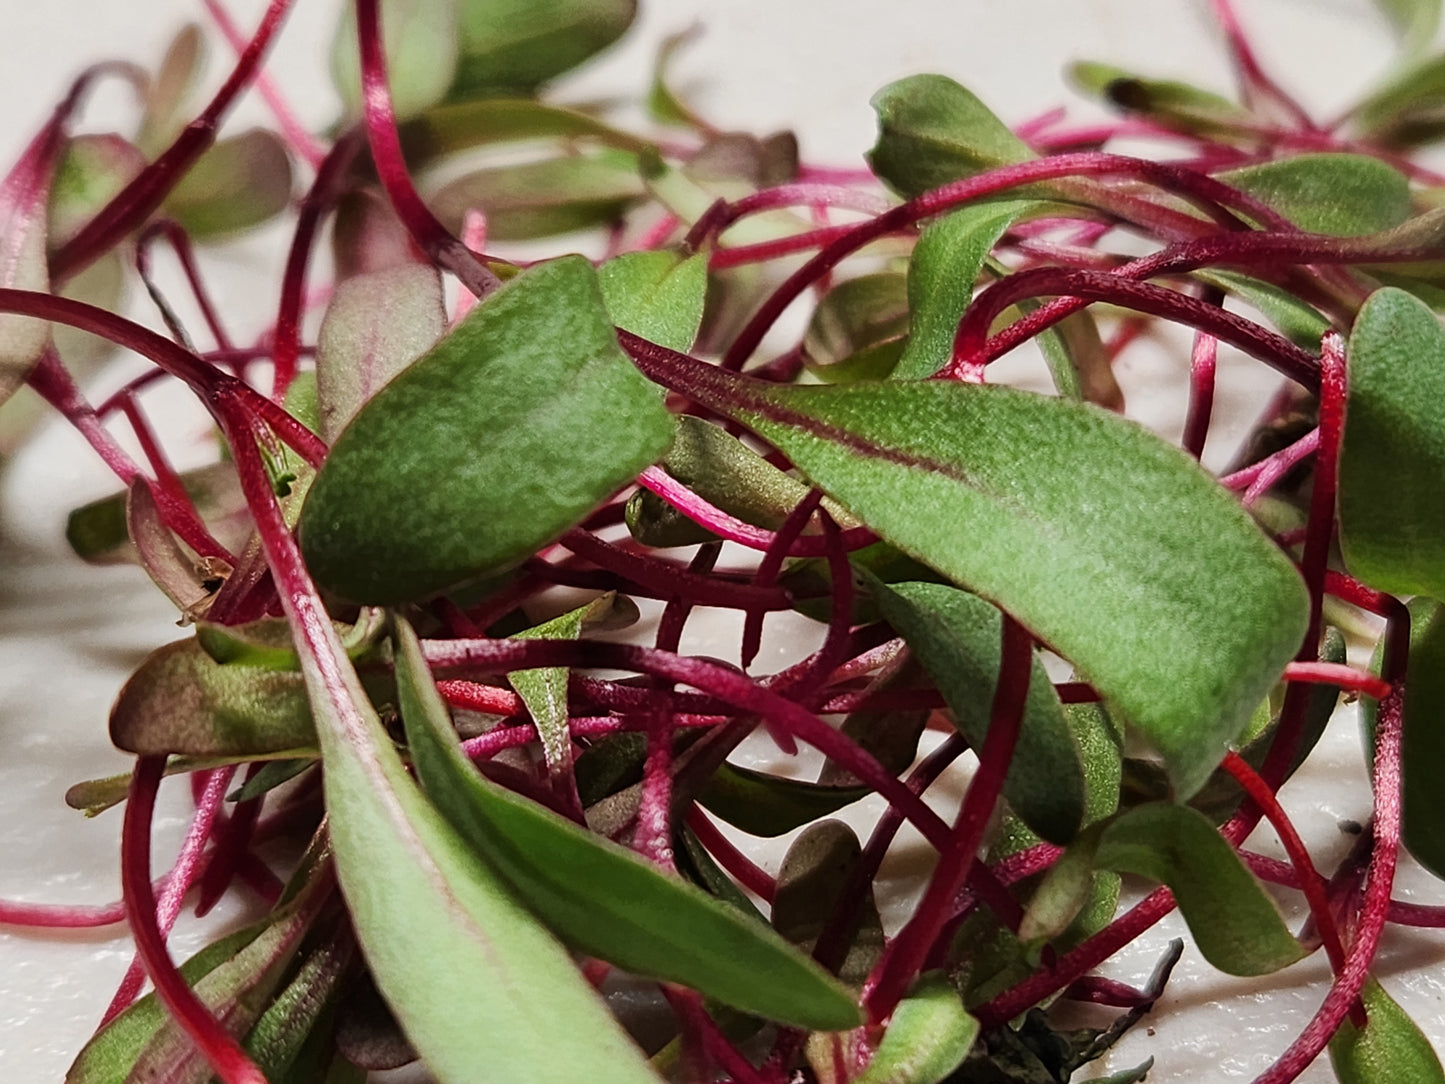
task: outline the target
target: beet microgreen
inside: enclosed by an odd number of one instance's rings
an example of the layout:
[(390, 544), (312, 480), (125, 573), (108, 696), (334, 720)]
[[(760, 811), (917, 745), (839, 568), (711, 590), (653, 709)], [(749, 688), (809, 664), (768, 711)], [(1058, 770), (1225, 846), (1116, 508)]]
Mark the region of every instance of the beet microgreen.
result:
[[(121, 907), (0, 906), (0, 921), (44, 927), (131, 921), (139, 956), (69, 1080), (339, 1081), (417, 1056), (440, 1081), (568, 1079), (929, 1084), (952, 1079), (1066, 1080), (1158, 1001), (1177, 947), (1143, 991), (1090, 973), (1177, 906), (1208, 964), (1233, 975), (1268, 975), (1323, 947), (1333, 978), (1316, 1015), (1260, 1081), (1291, 1081), (1326, 1048), (1346, 1084), (1442, 1078), (1428, 1039), (1371, 975), (1386, 924), (1445, 925), (1435, 908), (1390, 898), (1400, 842), (1439, 875), (1437, 754), (1440, 436), (1441, 179), (1409, 155), (1437, 132), (1438, 58), (1424, 57), (1333, 126), (1319, 123), (1262, 69), (1228, 0), (1213, 3), (1240, 85), (1239, 99), (1090, 62), (1073, 77), (1125, 119), (1071, 130), (1054, 113), (1012, 129), (952, 78), (915, 74), (880, 90), (870, 172), (800, 162), (796, 139), (719, 132), (663, 78), (671, 41), (646, 92), (662, 131), (627, 132), (601, 108), (543, 99), (539, 89), (609, 44), (634, 20), (632, 0), (359, 0), (338, 29), (333, 63), (345, 113), (325, 139), (305, 130), (257, 67), (290, 4), (275, 0), (250, 39), (207, 3), (240, 57), (208, 104), (190, 104), (202, 39), (182, 32), (145, 87), (131, 135), (76, 132), (75, 104), (106, 67), (86, 72), (0, 184), (0, 404), (25, 382), (84, 437), (124, 491), (73, 513), (68, 538), (85, 560), (138, 562), (197, 635), (153, 650), (116, 696), (110, 737), (138, 758), (133, 775), (79, 785), (71, 800), (92, 814), (124, 800)], [(1374, 815), (1349, 858), (1321, 871), (1278, 791), (1313, 751), (1341, 693), (1365, 698)], [(272, 331), (253, 347), (233, 340), (197, 246), (283, 216), (295, 205)], [(1171, 323), (1185, 332), (1181, 447), (1127, 419), (1118, 361), (1144, 333)], [(1289, 380), (1224, 478), (1205, 469), (1230, 372), (1220, 348), (1233, 347)], [(165, 942), (191, 887), (203, 914), (236, 884), (268, 903), (269, 915), (176, 967)], [(188, 388), (216, 423), (216, 463), (182, 473), (145, 390), (162, 380)], [(151, 823), (162, 779), (188, 773), (197, 809), (173, 869), (151, 881)], [(905, 822), (935, 854), (898, 922), (880, 920), (882, 861)], [(155, 365), (97, 405), (85, 398), (78, 328)], [(734, 611), (742, 631), (726, 661), (687, 648), (686, 633), (703, 608)], [(1128, 1010), (1108, 1031), (1061, 1032), (1040, 1007), (1059, 996)], [(994, 363), (1028, 342), (1040, 348), (1055, 395), (1003, 386)], [(819, 624), (792, 666), (772, 666), (762, 633), (793, 610)], [(1438, 2), (1383, 3), (1412, 56), (1439, 23)], [(155, 265), (173, 254), (214, 348), (200, 349)], [(219, 123), (254, 82), (278, 123), (220, 138)], [(114, 312), (131, 263), (169, 337)], [(648, 1016), (596, 991), (614, 968), (666, 1022), (649, 1038)], [(1260, 881), (1303, 893), (1312, 925), (1292, 934)], [(735, 834), (774, 838), (799, 829), (776, 875)], [(1337, 626), (1379, 640), (1374, 674), (1352, 666)], [(1263, 819), (1283, 840), (1287, 864), (1241, 846)], [(267, 840), (312, 843), (284, 886)], [(768, 766), (741, 764), (738, 748), (756, 732), (777, 750)], [(1121, 873), (1160, 886), (1120, 915)], [(930, 802), (954, 780), (961, 795), (952, 819)], [(815, 775), (792, 770), (800, 743), (822, 755)], [(1117, 141), (1144, 138), (1159, 157), (1113, 153)], [(832, 813), (873, 818), (865, 843)], [(331, 285), (313, 250), (329, 225)]]

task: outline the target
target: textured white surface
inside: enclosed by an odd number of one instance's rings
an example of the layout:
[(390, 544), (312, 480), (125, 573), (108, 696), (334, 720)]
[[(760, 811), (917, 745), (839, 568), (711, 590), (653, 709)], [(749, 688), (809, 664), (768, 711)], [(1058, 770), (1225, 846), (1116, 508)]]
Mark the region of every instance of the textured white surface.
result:
[[(639, 92), (657, 39), (698, 19), (707, 31), (679, 60), (677, 70), (705, 114), (725, 126), (755, 130), (795, 127), (807, 158), (829, 164), (854, 164), (873, 136), (868, 96), (891, 78), (919, 71), (943, 71), (968, 85), (1013, 123), (1070, 99), (1059, 73), (1068, 58), (1093, 58), (1228, 89), (1228, 67), (1203, 3), (1187, 0), (663, 0), (648, 1), (641, 26), (629, 43), (570, 84), (576, 98)], [(0, 509), (0, 898), (95, 904), (117, 897), (117, 812), (88, 822), (62, 805), (68, 784), (125, 767), (105, 738), (105, 711), (120, 682), (147, 650), (177, 635), (167, 605), (134, 570), (88, 570), (67, 556), (61, 535), (67, 509), (111, 487), (77, 439), (53, 425), (3, 470)], [(1149, 1025), (1127, 1038), (1110, 1065), (1117, 1069), (1156, 1056), (1152, 1082), (1249, 1079), (1268, 1065), (1315, 1011), (1327, 970), (1318, 957), (1256, 984), (1227, 979), (1207, 970), (1191, 947)], [(96, 1022), (129, 958), (128, 942), (114, 931), (47, 937), (0, 929), (0, 1081), (55, 1082)], [(202, 11), (192, 0), (23, 4), (10, 0), (0, 47), (0, 160), (10, 161), (80, 64), (108, 56), (153, 63), (173, 27)], [(1270, 70), (1326, 116), (1379, 76), (1390, 55), (1387, 37), (1368, 0), (1255, 0), (1241, 7)], [(1352, 714), (1346, 712), (1305, 774), (1285, 791), (1286, 803), (1326, 864), (1349, 847), (1338, 822), (1367, 819), (1368, 801)], [(300, 0), (270, 68), (307, 121), (324, 125), (335, 112), (320, 50), (334, 15), (335, 1)], [(1440, 1045), (1445, 1047), (1445, 937), (1393, 931), (1386, 938), (1380, 977)], [(217, 253), (211, 276), (241, 339), (263, 327), (273, 306), (280, 248), (250, 243)], [(1157, 391), (1178, 379), (1182, 358), (1164, 348), (1152, 357), (1133, 350), (1123, 370), (1134, 413), (1177, 432), (1181, 401), (1158, 405)], [(1112, 962), (1108, 973), (1138, 983), (1148, 974), (1165, 940), (1183, 928), (1173, 919)], [(178, 845), (188, 803), (174, 783), (163, 807), (156, 862), (159, 869)], [(99, 126), (125, 124), (131, 104), (122, 88), (108, 83), (87, 115)], [(891, 858), (887, 874), (899, 886), (928, 860), (925, 849), (905, 841)], [(1439, 883), (1406, 868), (1396, 895), (1425, 902), (1445, 901)], [(1245, 418), (1271, 383), (1255, 379), (1222, 407)], [(704, 627), (694, 649), (720, 655), (732, 651), (733, 633), (719, 632), (715, 650)], [(203, 935), (183, 921), (176, 953), (191, 952)], [(202, 431), (178, 403), (174, 428), (184, 438)], [(249, 0), (231, 5), (248, 26), (263, 6)], [(785, 651), (796, 637), (779, 626), (773, 640)], [(1303, 914), (1296, 898), (1284, 898), (1293, 922)], [(1321, 1062), (1304, 1079), (1332, 1079)], [(248, 100), (243, 115), (262, 116), (258, 103)]]

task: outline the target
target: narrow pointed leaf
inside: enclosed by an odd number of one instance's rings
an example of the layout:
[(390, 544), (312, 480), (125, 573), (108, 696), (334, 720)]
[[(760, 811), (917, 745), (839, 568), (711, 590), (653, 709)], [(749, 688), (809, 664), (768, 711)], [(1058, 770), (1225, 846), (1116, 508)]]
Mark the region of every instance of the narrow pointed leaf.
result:
[(427, 793), (462, 835), (546, 923), (578, 948), (636, 973), (682, 983), (738, 1009), (797, 1026), (837, 1030), (857, 1025), (858, 1008), (845, 988), (769, 930), (682, 881), (668, 876), (633, 853), (485, 780), (463, 756), (410, 626), (398, 621), (397, 675), (409, 746)]
[(1383, 231), (1402, 224), (1411, 217), (1413, 211), (1408, 181), (1404, 175), (1378, 159), (1362, 155), (1344, 154), (1311, 154), (1285, 158), (1222, 173), (1219, 179), (1263, 201), (1303, 230), (1340, 236), (1358, 236)]
[(593, 1080), (610, 1084), (657, 1084), (656, 1076), (578, 971), (566, 950), (522, 906), (502, 879), (467, 846), (411, 779), (333, 635), (328, 663), (340, 673), (328, 678), (315, 657), (303, 654), (303, 670), (320, 726), (325, 792), (339, 881), (359, 941), (377, 985), (409, 1039), (440, 1084), (473, 1084), (481, 1076), (505, 1080), (567, 1079), (585, 1064)]
[[(65, 1084), (124, 1084), (141, 1052), (160, 1029), (173, 1021), (169, 1011), (152, 991), (134, 1002), (89, 1040), (66, 1071)], [(266, 929), (267, 923), (262, 921), (227, 935), (205, 946), (178, 967), (179, 972), (193, 987), (256, 939)]]
[(1148, 803), (1120, 815), (1101, 829), (1095, 861), (1098, 867), (1142, 876), (1169, 886), (1203, 956), (1213, 966), (1229, 974), (1245, 976), (1268, 974), (1301, 959), (1307, 953), (1286, 927), (1273, 902), (1218, 831), (1203, 815), (1188, 807), (1169, 803)]
[(389, 603), (424, 597), (516, 563), (584, 517), (590, 510), (667, 450), (674, 426), (657, 393), (621, 353), (590, 265), (582, 257), (570, 257), (531, 268), (482, 302), (446, 338), (373, 397), (336, 440), (301, 510), (300, 537), (308, 565), (320, 584), (355, 602)]
[(1426, 56), (1394, 73), (1381, 87), (1356, 106), (1350, 117), (1352, 129), (1374, 141), (1392, 145), (1414, 145), (1437, 138), (1445, 128), (1445, 120), (1441, 116), (1440, 106), (1445, 97), (1445, 55), (1435, 54)]
[(1419, 1027), (1374, 978), (1370, 976), (1360, 993), (1367, 1016), (1366, 1025), (1357, 1028), (1347, 1016), (1329, 1041), (1330, 1061), (1340, 1084), (1391, 1084), (1408, 1081), (1412, 1084), (1442, 1084), (1445, 1080), (1445, 1071), (1430, 1041)]
[[(556, 771), (571, 763), (571, 745), (567, 696), (568, 672), (563, 666), (513, 671), (507, 675), (509, 684), (522, 699), (534, 722), (542, 748), (545, 762), (550, 770)], [(586, 626), (603, 621), (612, 610), (616, 596), (609, 592), (585, 605), (517, 635), (518, 639), (577, 639)]]
[(896, 1008), (882, 1042), (866, 1070), (855, 1079), (855, 1084), (938, 1084), (963, 1062), (979, 1033), (979, 1022), (966, 1012), (958, 992), (942, 972), (929, 972), (923, 976)]
[(331, 442), (376, 391), (434, 345), (447, 328), (441, 274), (428, 265), (410, 264), (358, 275), (339, 281), (326, 311), (316, 345), (316, 368), (322, 437)]
[(725, 763), (712, 776), (698, 797), (698, 802), (716, 816), (751, 835), (767, 838), (779, 836), (824, 817), (868, 796), (871, 792), (868, 788), (854, 785), (827, 785), (776, 776)]
[(625, 253), (604, 263), (598, 273), (602, 293), (609, 313), (617, 325), (642, 337), (684, 353), (691, 349), (701, 324), (707, 284), (707, 256), (702, 252), (685, 258), (668, 251)]
[(910, 258), (908, 274), (908, 304), (911, 320), (907, 345), (892, 375), (896, 379), (922, 379), (933, 375), (950, 360), (957, 326), (973, 296), (974, 286), (987, 258), (1004, 233), (1029, 209), (1028, 201), (1003, 201), (967, 205), (926, 226)]
[(1297, 571), (1239, 507), (1191, 458), (1132, 423), (1092, 406), (996, 386), (930, 382), (779, 388), (698, 371), (687, 392), (747, 425), (783, 452), (801, 471), (891, 544), (1006, 610), (1067, 659), (1164, 758), (1177, 793), (1185, 798), (1202, 784), (1297, 649), (1307, 618), (1307, 598)]
[(427, 109), (402, 126), (400, 134), (409, 161), (429, 159), (496, 143), (539, 140), (584, 140), (636, 153), (654, 148), (652, 143), (628, 132), (605, 124), (590, 114), (528, 98), (502, 97), (447, 102)]
[(145, 109), (139, 125), (136, 143), (147, 158), (154, 158), (172, 142), (191, 117), (188, 109), (191, 94), (201, 77), (207, 57), (206, 39), (198, 23), (188, 23), (179, 30), (169, 44), (160, 65), (145, 94)]
[[(987, 601), (948, 585), (920, 583), (878, 584), (871, 585), (884, 617), (907, 642), (920, 664), (929, 672), (951, 710), (956, 725), (976, 750), (982, 748), (987, 733), (1001, 658), (1002, 613)], [(1079, 752), (1043, 663), (1035, 656), (1016, 751), (1005, 779), (1003, 793), (1018, 816), (1044, 839), (1065, 844), (1076, 834), (1083, 817), (1085, 782)]]
[(954, 180), (999, 166), (1024, 161), (1033, 156), (1029, 148), (971, 92), (947, 76), (926, 74), (908, 77), (883, 87), (870, 101), (878, 117), (879, 136), (868, 157), (875, 174), (896, 191), (908, 198)]
[(1445, 598), (1445, 430), (1445, 417), (1436, 406), (1445, 399), (1445, 335), (1436, 316), (1424, 303), (1396, 288), (1384, 288), (1371, 295), (1357, 316), (1348, 347), (1348, 405), (1340, 455), (1338, 503), (1342, 554), (1350, 573), (1378, 589), (1399, 594), (1423, 594)]

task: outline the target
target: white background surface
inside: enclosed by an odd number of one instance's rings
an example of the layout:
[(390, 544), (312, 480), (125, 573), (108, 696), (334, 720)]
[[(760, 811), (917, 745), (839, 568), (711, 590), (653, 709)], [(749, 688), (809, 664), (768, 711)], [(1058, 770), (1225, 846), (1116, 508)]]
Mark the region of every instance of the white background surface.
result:
[[(1189, 78), (1226, 92), (1228, 65), (1204, 4), (1183, 0), (895, 0), (889, 3), (809, 0), (653, 0), (629, 42), (565, 87), (564, 96), (634, 95), (643, 90), (656, 40), (699, 19), (707, 31), (679, 60), (676, 71), (703, 112), (722, 126), (762, 131), (793, 126), (809, 161), (852, 165), (872, 141), (871, 93), (893, 78), (919, 71), (940, 71), (964, 82), (1011, 123), (1072, 99), (1059, 73), (1070, 57), (1109, 60), (1148, 74)], [(111, 482), (69, 432), (55, 425), (2, 469), (0, 495), (0, 897), (94, 904), (117, 898), (118, 811), (88, 822), (62, 804), (69, 783), (126, 767), (104, 737), (107, 706), (120, 682), (149, 649), (178, 635), (166, 602), (133, 570), (90, 570), (68, 558), (61, 533), (68, 508), (111, 489)], [(1129, 1038), (1111, 1065), (1117, 1069), (1156, 1055), (1153, 1082), (1249, 1079), (1267, 1067), (1316, 1009), (1328, 971), (1318, 956), (1259, 984), (1227, 979), (1207, 971), (1191, 948), (1150, 1025)], [(154, 64), (174, 27), (202, 10), (187, 0), (91, 0), (51, 5), (7, 0), (0, 48), (0, 156), (9, 163), (83, 62), (110, 57)], [(0, 929), (0, 1081), (56, 1082), (96, 1022), (130, 956), (128, 941), (112, 930), (47, 937)], [(1269, 69), (1325, 117), (1382, 74), (1392, 54), (1383, 24), (1365, 0), (1255, 0), (1239, 5)], [(1337, 822), (1368, 818), (1368, 800), (1352, 718), (1346, 718), (1284, 797), (1326, 869), (1349, 845)], [(336, 4), (300, 0), (269, 67), (307, 121), (320, 128), (336, 115), (323, 58)], [(1445, 937), (1394, 931), (1386, 937), (1379, 974), (1439, 1045), (1445, 1048)], [(283, 250), (273, 238), (220, 251), (212, 273), (226, 314), (243, 342), (269, 322)], [(1176, 425), (1183, 401), (1159, 405), (1149, 392), (1181, 371), (1182, 358), (1163, 349), (1154, 357), (1132, 351), (1120, 375), (1135, 391), (1130, 412)], [(155, 862), (162, 869), (177, 845), (187, 809), (181, 786), (169, 785)], [(1141, 982), (1176, 923), (1121, 955), (1111, 973)], [(119, 84), (109, 83), (88, 115), (97, 127), (129, 125), (132, 104)], [(1407, 869), (1395, 894), (1425, 902), (1445, 902), (1440, 885)], [(1253, 382), (1232, 407), (1244, 418), (1269, 380)], [(173, 947), (183, 957), (202, 939), (184, 922)], [(249, 28), (263, 5), (249, 0), (232, 8)], [(204, 430), (178, 410), (174, 428), (186, 439)], [(913, 855), (899, 853), (888, 869), (894, 878), (906, 875)], [(1322, 1061), (1304, 1079), (1332, 1079)], [(263, 117), (258, 103), (248, 100), (241, 116)], [(1074, 102), (1076, 117), (1097, 115)], [(1292, 921), (1303, 913), (1287, 896)]]

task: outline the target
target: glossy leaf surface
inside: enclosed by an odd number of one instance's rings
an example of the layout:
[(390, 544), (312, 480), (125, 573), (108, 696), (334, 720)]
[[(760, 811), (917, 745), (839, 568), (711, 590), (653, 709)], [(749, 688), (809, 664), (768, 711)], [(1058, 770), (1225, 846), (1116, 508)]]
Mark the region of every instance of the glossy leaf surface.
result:
[(1230, 974), (1244, 976), (1268, 974), (1299, 960), (1306, 952), (1285, 925), (1274, 903), (1211, 823), (1198, 811), (1171, 803), (1149, 803), (1122, 814), (1102, 828), (1095, 860), (1098, 867), (1145, 877), (1169, 886), (1204, 958), (1216, 968)]
[(870, 101), (878, 117), (879, 135), (868, 159), (876, 175), (907, 198), (947, 183), (994, 167), (1027, 160), (1033, 153), (971, 92), (947, 76), (924, 74), (911, 76), (885, 86)]
[(1371, 295), (1358, 314), (1348, 345), (1348, 404), (1340, 454), (1338, 502), (1341, 546), (1347, 569), (1374, 588), (1395, 593), (1445, 597), (1445, 417), (1436, 405), (1445, 400), (1445, 335), (1435, 314), (1422, 302), (1399, 289), (1385, 288)]
[(725, 763), (711, 777), (698, 798), (699, 803), (721, 819), (752, 835), (767, 838), (779, 836), (833, 813), (868, 796), (871, 791), (865, 787), (845, 785), (826, 785), (772, 775)]
[(1412, 1084), (1442, 1084), (1445, 1080), (1445, 1071), (1429, 1040), (1419, 1027), (1374, 978), (1370, 977), (1360, 992), (1368, 1022), (1357, 1028), (1347, 1016), (1329, 1042), (1330, 1061), (1340, 1084), (1391, 1084), (1408, 1081)]
[(373, 397), (336, 440), (303, 506), (299, 533), (308, 565), (320, 584), (353, 601), (391, 603), (433, 594), (520, 560), (567, 528), (666, 451), (674, 426), (658, 395), (620, 351), (589, 263), (576, 256), (530, 268), (479, 305), (446, 338)]
[(1010, 612), (1075, 666), (1166, 760), (1176, 791), (1185, 798), (1201, 785), (1296, 650), (1308, 617), (1305, 593), (1297, 572), (1230, 497), (1186, 455), (1133, 424), (1094, 407), (997, 386), (907, 382), (827, 388), (778, 388), (736, 381), (714, 399), (715, 377), (689, 391), (710, 399), (783, 451), (800, 470), (893, 545)]
[[(982, 749), (990, 724), (990, 715), (1001, 659), (1002, 615), (996, 607), (976, 596), (947, 585), (928, 583), (873, 584), (873, 591), (885, 619), (904, 637), (918, 662), (928, 671), (949, 706), (956, 724), (975, 750)], [(1083, 819), (1085, 780), (1079, 752), (1043, 663), (1035, 656), (1017, 745), (1002, 791), (1017, 815), (1043, 838), (1062, 845), (1072, 839)]]
[(410, 750), (427, 793), (466, 840), (558, 934), (583, 951), (636, 973), (680, 982), (736, 1008), (795, 1026), (829, 1029), (849, 1028), (858, 1022), (858, 1008), (845, 988), (765, 927), (630, 852), (483, 778), (462, 754), (411, 627), (399, 623), (397, 653), (399, 691)]

